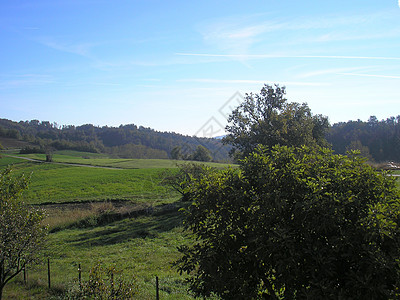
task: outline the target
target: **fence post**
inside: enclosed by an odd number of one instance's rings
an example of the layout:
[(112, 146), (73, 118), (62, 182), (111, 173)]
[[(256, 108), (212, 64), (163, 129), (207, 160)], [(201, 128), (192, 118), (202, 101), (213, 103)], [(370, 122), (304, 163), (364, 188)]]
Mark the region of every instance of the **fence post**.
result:
[(157, 275), (156, 278), (156, 300), (159, 300), (159, 279)]
[(27, 277), (26, 268), (26, 264), (23, 269), (23, 275), (24, 285), (28, 284), (27, 283)]
[(114, 298), (114, 274), (112, 269), (111, 274), (111, 283), (110, 281), (111, 285), (111, 294)]
[(78, 267), (78, 277), (79, 285), (81, 288), (81, 265), (79, 262)]
[(50, 290), (51, 286), (51, 281), (50, 266), (50, 260), (49, 257), (47, 261), (48, 271), (48, 287)]

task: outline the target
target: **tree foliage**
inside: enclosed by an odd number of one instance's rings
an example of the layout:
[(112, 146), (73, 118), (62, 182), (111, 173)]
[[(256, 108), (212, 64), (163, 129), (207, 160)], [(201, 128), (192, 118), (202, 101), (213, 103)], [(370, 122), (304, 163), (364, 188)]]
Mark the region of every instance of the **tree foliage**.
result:
[(44, 238), (47, 233), (46, 228), (41, 225), (45, 212), (26, 206), (21, 200), (21, 194), (27, 187), (28, 181), (24, 176), (18, 177), (14, 177), (10, 169), (7, 169), (0, 172), (0, 300), (4, 287), (8, 282), (22, 271), (26, 265), (34, 263), (38, 257), (38, 255), (44, 244)]
[(175, 146), (171, 151), (170, 155), (172, 159), (177, 160), (179, 160), (183, 158), (182, 150), (181, 146)]
[(329, 125), (328, 119), (321, 115), (313, 115), (306, 103), (300, 104), (295, 102), (289, 103), (285, 97), (286, 91), (284, 87), (264, 85), (259, 94), (247, 93), (243, 101), (231, 114), (228, 119), (228, 124), (225, 129), (229, 134), (223, 139), (224, 143), (233, 145), (231, 153), (235, 153), (240, 157), (244, 157), (251, 153), (258, 144), (269, 146), (271, 147), (275, 145), (300, 146), (304, 145), (313, 146), (318, 145), (322, 146), (326, 145), (325, 135)]
[(196, 149), (193, 153), (193, 154), (189, 156), (190, 161), (191, 160), (198, 161), (207, 162), (212, 160), (212, 157), (209, 150), (205, 147), (201, 145), (198, 145)]
[(182, 201), (187, 201), (190, 199), (189, 194), (189, 186), (201, 178), (214, 171), (215, 169), (211, 167), (206, 167), (198, 163), (193, 163), (189, 163), (181, 164), (177, 170), (173, 169), (168, 169), (160, 173), (160, 179), (161, 185), (166, 186), (179, 193), (182, 197)]
[(172, 149), (170, 155), (172, 159), (181, 160), (186, 160), (199, 161), (206, 162), (211, 161), (213, 157), (208, 149), (202, 145), (198, 145), (194, 151), (190, 149), (186, 149), (186, 153), (183, 152), (181, 146), (177, 146)]
[(212, 172), (192, 182), (188, 189), (192, 203), (186, 211), (186, 226), (198, 239), (194, 245), (179, 247), (183, 256), (177, 262), (178, 269), (191, 275), (190, 288), (198, 296), (208, 296), (214, 293), (225, 299), (391, 299), (399, 298), (400, 277), (399, 262), (400, 256), (399, 233), (400, 197), (393, 179), (375, 171), (355, 154), (348, 156), (334, 155), (331, 150), (320, 148), (275, 146), (271, 149), (260, 147), (241, 162), (240, 169), (229, 169), (218, 172)]

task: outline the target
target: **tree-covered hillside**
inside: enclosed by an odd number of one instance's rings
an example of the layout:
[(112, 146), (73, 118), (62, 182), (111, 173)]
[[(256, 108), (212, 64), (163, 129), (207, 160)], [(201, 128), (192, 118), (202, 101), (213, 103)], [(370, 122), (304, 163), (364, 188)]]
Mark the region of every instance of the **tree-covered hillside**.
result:
[(111, 127), (105, 126), (101, 127), (88, 124), (79, 126), (67, 125), (60, 126), (56, 123), (36, 120), (15, 122), (5, 119), (0, 119), (0, 137), (6, 137), (26, 141), (35, 145), (36, 149), (28, 149), (28, 151), (45, 151), (49, 148), (59, 150), (69, 149), (81, 151), (105, 153), (109, 153), (119, 157), (128, 158), (169, 158), (172, 149), (177, 146), (180, 146), (182, 153), (188, 155), (195, 152), (199, 145), (203, 146), (209, 150), (213, 160), (218, 161), (225, 161), (229, 159), (229, 147), (222, 144), (220, 140), (208, 138), (200, 138), (187, 136), (171, 132), (161, 132), (148, 128), (132, 124), (115, 127)]
[(400, 115), (396, 117), (392, 117), (379, 121), (375, 116), (371, 116), (367, 122), (361, 121), (362, 120), (343, 122), (335, 124), (331, 127), (327, 136), (328, 142), (332, 144), (332, 148), (338, 153), (343, 154), (348, 150), (353, 150), (357, 149), (361, 151), (363, 155), (377, 162), (390, 161), (400, 162)]
[[(46, 147), (58, 150), (70, 149), (81, 151), (107, 153), (124, 158), (178, 158), (172, 156), (174, 148), (180, 151), (179, 158), (193, 157), (199, 145), (206, 147), (209, 151), (214, 161), (226, 161), (230, 159), (229, 154), (230, 146), (223, 145), (220, 139), (212, 139), (191, 137), (171, 132), (161, 132), (132, 124), (115, 127), (105, 126), (101, 127), (88, 124), (79, 126), (67, 125), (60, 126), (55, 123), (35, 120), (15, 122), (5, 119), (0, 119), (0, 137), (11, 138), (16, 141), (30, 142), (39, 151), (45, 151)], [(349, 150), (360, 150), (363, 155), (376, 162), (392, 161), (400, 162), (400, 115), (379, 121), (375, 116), (371, 116), (367, 122), (361, 120), (335, 123), (327, 130), (326, 139), (337, 154), (344, 154)]]

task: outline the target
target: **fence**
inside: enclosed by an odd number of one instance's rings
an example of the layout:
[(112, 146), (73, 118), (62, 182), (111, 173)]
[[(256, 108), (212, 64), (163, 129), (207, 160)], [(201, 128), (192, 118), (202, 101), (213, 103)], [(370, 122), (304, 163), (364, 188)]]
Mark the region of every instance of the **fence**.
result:
[[(52, 276), (52, 265), (50, 259), (48, 258), (46, 262), (47, 283), (46, 284), (49, 289), (53, 288), (52, 287), (52, 283), (54, 278)], [(160, 299), (160, 292), (159, 277), (155, 275), (155, 299), (158, 300)], [(75, 276), (78, 280), (79, 285), (83, 284), (82, 283), (82, 268), (80, 262), (77, 269), (75, 269), (76, 274), (72, 276)], [(28, 285), (29, 275), (28, 277), (29, 270), (25, 267), (22, 271), (22, 277), (24, 285)], [(41, 282), (45, 283), (42, 280), (38, 280), (38, 275), (39, 273), (43, 273), (36, 269), (31, 270), (35, 273), (36, 277), (35, 279), (40, 282)], [(63, 278), (62, 282), (68, 281), (68, 279), (64, 278)], [(41, 271), (44, 271), (43, 268)]]

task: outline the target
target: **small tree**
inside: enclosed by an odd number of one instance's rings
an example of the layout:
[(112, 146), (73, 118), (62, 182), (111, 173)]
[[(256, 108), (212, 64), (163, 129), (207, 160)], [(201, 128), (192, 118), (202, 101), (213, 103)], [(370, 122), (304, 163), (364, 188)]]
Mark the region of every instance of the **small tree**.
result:
[(198, 161), (207, 162), (212, 160), (212, 157), (209, 150), (205, 147), (201, 145), (198, 145), (196, 149), (189, 159), (196, 161)]
[(182, 154), (182, 150), (180, 146), (175, 146), (171, 151), (170, 155), (172, 159), (177, 160), (182, 159), (183, 155)]
[(177, 263), (179, 271), (190, 274), (190, 289), (199, 296), (208, 296), (214, 293), (225, 299), (398, 299), (400, 284), (400, 203), (400, 195), (393, 178), (377, 172), (356, 155), (345, 156), (335, 155), (328, 149), (303, 147), (299, 148), (275, 146), (271, 149), (259, 148), (240, 163), (240, 168), (211, 173), (191, 183), (188, 194), (192, 203), (186, 211), (186, 227), (197, 237), (197, 242), (189, 246), (183, 246), (179, 249), (183, 256)]
[(24, 269), (26, 265), (36, 262), (38, 255), (44, 244), (44, 239), (47, 233), (47, 229), (41, 225), (44, 216), (44, 212), (27, 206), (21, 200), (21, 194), (27, 187), (28, 181), (24, 176), (16, 177), (12, 176), (10, 168), (0, 172), (0, 299), (1, 299), (4, 286)]

